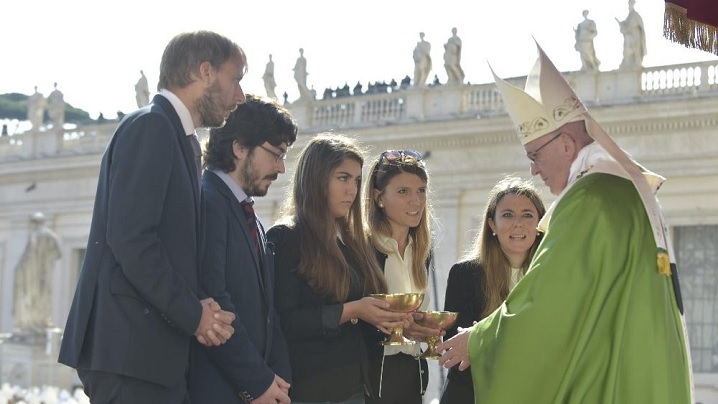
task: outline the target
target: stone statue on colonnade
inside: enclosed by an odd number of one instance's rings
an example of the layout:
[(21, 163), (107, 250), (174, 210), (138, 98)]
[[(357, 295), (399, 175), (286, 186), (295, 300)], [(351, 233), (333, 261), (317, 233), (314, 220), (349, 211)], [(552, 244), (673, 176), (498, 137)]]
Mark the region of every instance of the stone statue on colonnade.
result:
[(53, 272), (57, 260), (61, 258), (60, 244), (58, 236), (46, 226), (46, 219), (43, 213), (37, 212), (30, 216), (31, 229), (27, 243), (18, 263), (15, 268), (13, 317), (16, 331), (36, 333), (44, 333), (45, 329), (52, 326), (51, 319)]

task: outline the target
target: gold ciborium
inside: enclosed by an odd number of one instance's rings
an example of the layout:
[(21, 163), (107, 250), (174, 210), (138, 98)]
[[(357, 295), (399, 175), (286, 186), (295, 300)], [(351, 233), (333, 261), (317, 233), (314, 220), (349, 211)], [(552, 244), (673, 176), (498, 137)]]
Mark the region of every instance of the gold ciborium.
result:
[[(416, 319), (415, 322), (420, 325), (430, 328), (444, 330), (452, 326), (456, 322), (458, 314), (457, 312), (442, 311), (419, 311), (423, 315), (421, 319)], [(442, 356), (436, 351), (436, 345), (440, 342), (441, 338), (440, 336), (432, 336), (427, 338), (428, 348), (421, 356), (421, 358), (428, 359), (438, 359)]]
[[(421, 306), (424, 297), (424, 293), (394, 293), (392, 294), (370, 294), (371, 297), (389, 302), (390, 305), (388, 310), (395, 312), (406, 313), (411, 313), (415, 311)], [(408, 340), (403, 337), (403, 326), (397, 326), (392, 330), (391, 335), (387, 340), (382, 342), (382, 345), (412, 345), (416, 342)]]

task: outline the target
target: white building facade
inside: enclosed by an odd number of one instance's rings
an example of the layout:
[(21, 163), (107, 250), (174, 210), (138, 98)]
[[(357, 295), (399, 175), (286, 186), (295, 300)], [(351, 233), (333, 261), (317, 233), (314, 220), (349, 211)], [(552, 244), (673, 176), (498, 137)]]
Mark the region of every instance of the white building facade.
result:
[[(718, 403), (718, 61), (605, 72), (566, 73), (566, 78), (608, 133), (639, 162), (668, 179), (658, 193), (674, 239), (689, 334), (697, 403)], [(450, 266), (462, 257), (479, 225), (488, 192), (507, 173), (529, 178), (529, 165), (493, 83), (477, 85), (432, 86), (382, 93), (297, 102), (288, 106), (300, 124), (300, 135), (287, 160), (287, 173), (279, 177), (266, 197), (258, 199), (255, 209), (267, 228), (279, 210), (297, 153), (315, 133), (331, 130), (354, 136), (369, 149), (368, 162), (385, 149), (414, 149), (426, 154), (432, 201), (438, 223), (436, 230), (436, 265), (431, 284), (432, 308), (443, 309), (445, 283)], [(41, 210), (47, 218), (47, 224), (61, 239), (62, 256), (53, 273), (53, 323), (63, 327), (70, 306), (89, 231), (100, 159), (117, 122), (65, 131), (35, 131), (0, 137), (0, 334), (13, 332), (12, 314), (14, 269), (28, 239), (30, 214)], [(437, 366), (433, 366), (427, 400), (438, 395), (442, 377)], [(550, 203), (553, 197), (537, 179), (545, 200)], [(522, 86), (525, 76), (508, 81)]]

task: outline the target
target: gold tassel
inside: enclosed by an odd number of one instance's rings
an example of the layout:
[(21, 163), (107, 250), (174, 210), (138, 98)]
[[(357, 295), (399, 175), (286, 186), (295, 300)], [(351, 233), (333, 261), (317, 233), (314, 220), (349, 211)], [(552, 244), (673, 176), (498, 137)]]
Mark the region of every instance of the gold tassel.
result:
[(671, 3), (666, 3), (664, 15), (664, 37), (670, 40), (681, 44), (687, 47), (698, 49), (718, 55), (718, 29), (710, 25), (698, 22), (687, 17), (687, 9)]
[(669, 256), (665, 250), (659, 248), (659, 252), (657, 254), (657, 262), (658, 270), (659, 274), (667, 276), (671, 276), (672, 272), (671, 269), (671, 265)]

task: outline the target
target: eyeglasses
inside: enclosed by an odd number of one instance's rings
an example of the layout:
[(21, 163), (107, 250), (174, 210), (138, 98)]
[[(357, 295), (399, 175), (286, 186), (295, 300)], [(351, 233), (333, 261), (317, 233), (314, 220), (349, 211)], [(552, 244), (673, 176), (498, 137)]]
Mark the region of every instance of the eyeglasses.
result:
[(535, 150), (536, 151), (525, 153), (528, 158), (532, 163), (536, 163), (538, 159), (539, 155), (539, 152), (545, 147), (562, 135), (562, 133), (559, 133), (546, 143), (541, 146)]
[(275, 157), (275, 162), (278, 163), (287, 159), (287, 152), (279, 153), (278, 153), (260, 144), (258, 147), (262, 148), (273, 156)]
[(418, 151), (412, 150), (387, 150), (382, 152), (379, 159), (380, 161), (384, 159), (390, 162), (398, 161), (403, 163), (410, 162), (422, 162), (423, 157)]

